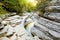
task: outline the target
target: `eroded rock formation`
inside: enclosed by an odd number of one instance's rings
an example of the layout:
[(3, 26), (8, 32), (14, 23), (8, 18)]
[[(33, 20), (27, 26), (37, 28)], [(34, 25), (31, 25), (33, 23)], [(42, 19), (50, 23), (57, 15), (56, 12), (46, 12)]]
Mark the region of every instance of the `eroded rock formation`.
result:
[(59, 7), (60, 3), (59, 1), (60, 1), (60, 0), (52, 0), (50, 3), (52, 5), (50, 5), (46, 8), (46, 12), (44, 13), (44, 17), (42, 17), (38, 16), (38, 12), (25, 13), (24, 12), (22, 16), (17, 15), (13, 15), (3, 19), (0, 18), (0, 40), (60, 40), (60, 14), (59, 9), (60, 11), (60, 5)]

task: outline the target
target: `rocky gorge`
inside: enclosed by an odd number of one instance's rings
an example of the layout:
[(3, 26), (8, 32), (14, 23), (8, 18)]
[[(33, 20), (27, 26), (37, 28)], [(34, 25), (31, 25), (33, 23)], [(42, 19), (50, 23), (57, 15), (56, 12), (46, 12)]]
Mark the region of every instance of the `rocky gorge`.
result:
[(39, 12), (32, 12), (28, 13), (28, 12), (23, 13), (23, 15), (22, 16), (18, 15), (15, 14), (17, 13), (7, 14), (0, 18), (0, 40), (60, 40), (60, 11), (59, 13), (60, 9), (60, 0), (52, 0), (49, 4), (47, 8), (46, 6), (46, 9), (44, 10), (46, 10), (44, 14), (43, 13), (43, 17), (39, 16)]

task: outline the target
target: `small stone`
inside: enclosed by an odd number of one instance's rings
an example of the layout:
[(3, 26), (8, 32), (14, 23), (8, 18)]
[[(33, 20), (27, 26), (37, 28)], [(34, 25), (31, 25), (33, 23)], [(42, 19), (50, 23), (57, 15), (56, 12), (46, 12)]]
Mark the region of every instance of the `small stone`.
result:
[(2, 21), (1, 23), (3, 24), (7, 24), (7, 21)]

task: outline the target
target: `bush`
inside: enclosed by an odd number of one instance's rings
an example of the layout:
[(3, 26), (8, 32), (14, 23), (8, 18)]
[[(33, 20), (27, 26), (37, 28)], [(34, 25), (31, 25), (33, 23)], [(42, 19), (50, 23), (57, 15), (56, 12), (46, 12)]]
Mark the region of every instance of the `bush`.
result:
[(20, 9), (19, 4), (18, 6), (18, 1), (16, 0), (4, 0), (3, 3), (4, 5), (3, 6), (10, 11), (14, 11), (18, 12)]
[(7, 11), (2, 7), (2, 3), (0, 3), (0, 17), (1, 17), (7, 13)]

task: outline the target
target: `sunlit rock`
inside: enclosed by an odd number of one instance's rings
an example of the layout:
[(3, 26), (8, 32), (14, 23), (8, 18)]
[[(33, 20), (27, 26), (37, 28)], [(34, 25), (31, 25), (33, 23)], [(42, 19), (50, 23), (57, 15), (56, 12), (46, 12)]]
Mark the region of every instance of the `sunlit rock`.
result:
[(0, 19), (0, 23), (2, 21), (1, 17)]
[(0, 37), (0, 40), (10, 40), (10, 39), (6, 37), (2, 37), (1, 39)]

